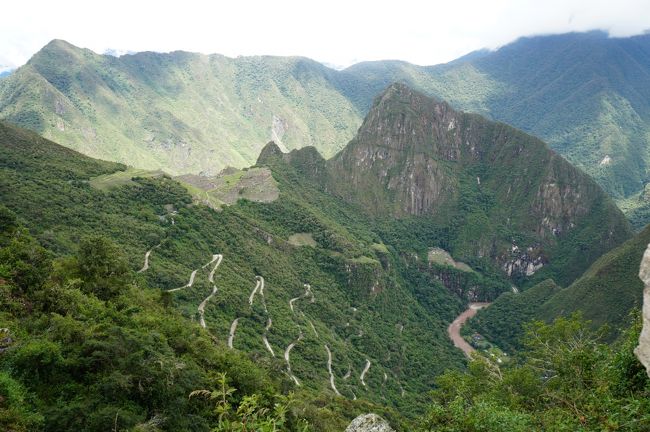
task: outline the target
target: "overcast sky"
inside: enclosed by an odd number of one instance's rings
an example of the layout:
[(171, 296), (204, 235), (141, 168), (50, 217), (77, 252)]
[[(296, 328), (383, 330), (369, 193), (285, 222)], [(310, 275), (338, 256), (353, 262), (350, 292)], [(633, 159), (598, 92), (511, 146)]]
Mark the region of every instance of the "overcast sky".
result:
[(3, 2), (0, 8), (0, 69), (21, 65), (50, 40), (56, 38), (102, 53), (108, 49), (124, 51), (164, 51), (183, 50), (206, 53), (221, 53), (229, 56), (262, 54), (279, 55), (301, 55), (334, 65), (345, 66), (362, 60), (399, 59), (419, 64), (435, 64), (448, 61), (481, 47), (496, 48), (521, 36), (598, 29), (609, 31), (611, 36), (627, 36), (641, 33), (650, 27), (650, 0), (474, 0), (416, 1), (412, 0), (374, 1), (337, 0), (319, 1), (266, 0), (262, 1), (232, 0), (228, 1), (206, 0), (147, 1), (135, 0), (88, 1), (52, 0), (46, 1), (21, 0)]

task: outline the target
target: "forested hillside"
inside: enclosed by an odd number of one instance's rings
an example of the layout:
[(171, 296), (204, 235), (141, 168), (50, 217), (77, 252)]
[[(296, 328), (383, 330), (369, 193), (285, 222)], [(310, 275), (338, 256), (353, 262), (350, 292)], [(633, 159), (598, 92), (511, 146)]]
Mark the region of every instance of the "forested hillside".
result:
[(508, 293), (503, 295), (490, 307), (481, 311), (471, 322), (470, 327), (505, 349), (515, 351), (523, 345), (524, 324), (534, 319), (543, 320), (549, 322), (559, 316), (567, 316), (575, 312), (580, 312), (583, 318), (590, 321), (593, 329), (599, 328), (604, 325), (610, 326), (605, 334), (607, 340), (612, 341), (628, 324), (630, 310), (642, 308), (643, 284), (638, 276), (641, 259), (650, 240), (649, 226), (633, 238), (599, 258), (583, 275), (568, 287), (561, 289), (551, 280), (544, 281), (520, 293)]
[[(75, 336), (81, 346), (67, 344), (60, 333), (40, 334), (42, 327), (28, 325), (31, 307), (45, 323), (60, 316), (85, 322), (89, 332), (103, 334), (94, 325), (102, 326), (101, 315), (118, 308), (107, 320), (121, 320), (120, 309), (129, 316), (139, 314), (133, 328), (167, 326), (169, 338), (179, 326), (183, 347), (165, 361), (175, 372), (176, 357), (201, 345), (189, 347), (194, 337), (217, 344), (214, 351), (228, 361), (231, 351), (243, 352), (273, 378), (274, 389), (298, 391), (306, 404), (313, 398), (333, 399), (338, 414), (317, 411), (305, 414), (324, 430), (359, 413), (352, 401), (371, 401), (398, 408), (404, 415), (417, 412), (436, 375), (462, 365), (462, 356), (447, 339), (444, 326), (462, 309), (465, 299), (454, 294), (436, 279), (415, 276), (400, 252), (371, 230), (363, 216), (309, 185), (294, 181), (299, 175), (288, 166), (273, 168), (281, 190), (281, 198), (270, 204), (242, 201), (218, 212), (195, 202), (182, 185), (167, 177), (139, 177), (104, 191), (91, 186), (93, 178), (125, 167), (89, 159), (28, 132), (3, 124), (0, 132), (2, 205), (18, 216), (17, 223), (27, 226), (35, 239), (19, 250), (45, 247), (41, 254), (53, 259), (52, 272), (43, 270), (38, 287), (18, 292), (17, 260), (4, 262), (9, 300), (25, 306), (5, 312), (2, 327), (9, 328), (12, 348), (1, 358), (7, 374), (18, 354), (36, 339), (46, 338), (53, 357), (66, 364), (78, 356), (67, 349), (96, 351), (93, 340)], [(19, 375), (10, 377), (39, 398), (37, 410), (51, 426), (77, 421), (86, 430), (98, 430), (122, 408), (106, 402), (94, 402), (99, 387), (90, 387), (77, 404), (92, 404), (89, 416), (105, 403), (101, 421), (56, 411), (56, 402), (66, 394), (34, 387)], [(154, 392), (120, 363), (122, 391), (125, 405), (144, 388)], [(216, 385), (199, 371), (196, 379), (186, 378), (184, 366), (167, 380), (188, 380), (173, 391), (186, 398), (186, 391)], [(152, 420), (157, 407), (137, 404), (119, 416), (127, 426)], [(74, 311), (69, 304), (50, 308), (49, 300), (83, 295), (77, 301), (102, 310)], [(234, 374), (229, 368), (201, 363), (202, 367)], [(191, 404), (179, 409), (181, 414), (193, 410)], [(155, 364), (156, 355), (140, 353)], [(140, 352), (141, 342), (133, 341), (132, 348)], [(162, 324), (147, 314), (161, 314)], [(8, 242), (21, 240), (10, 232)], [(233, 387), (243, 386), (233, 375)], [(485, 276), (499, 283), (501, 276)], [(151, 341), (156, 350), (163, 341)], [(118, 341), (126, 328), (119, 327)]]
[[(509, 124), (543, 139), (557, 152), (595, 178), (610, 195), (618, 199), (638, 197), (647, 180), (646, 175), (650, 114), (650, 35), (613, 39), (600, 32), (522, 38), (495, 51), (479, 51), (444, 65), (422, 67), (399, 61), (364, 62), (338, 72), (306, 58), (244, 57), (233, 59), (219, 55), (141, 53), (119, 57), (101, 56), (60, 41), (52, 41), (22, 67), (0, 82), (0, 117), (91, 156), (127, 163), (141, 168), (162, 169), (172, 174), (199, 173), (215, 174), (228, 164), (240, 168), (253, 163), (264, 143), (273, 139), (284, 151), (312, 145), (329, 158), (351, 139), (376, 96), (393, 82), (400, 82), (449, 102), (455, 108), (478, 113)], [(647, 219), (648, 200), (638, 199), (620, 203), (641, 228)]]

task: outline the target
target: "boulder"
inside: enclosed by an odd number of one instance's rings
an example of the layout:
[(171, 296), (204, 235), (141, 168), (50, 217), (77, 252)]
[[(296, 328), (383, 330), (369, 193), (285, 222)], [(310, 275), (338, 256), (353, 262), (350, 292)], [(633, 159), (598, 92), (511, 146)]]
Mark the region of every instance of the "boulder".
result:
[(640, 266), (639, 277), (643, 282), (645, 286), (643, 294), (643, 327), (639, 339), (639, 344), (635, 350), (635, 353), (638, 358), (645, 367), (650, 377), (650, 244), (644, 254)]
[(394, 432), (386, 420), (375, 414), (370, 413), (361, 415), (354, 419), (346, 429), (345, 432)]

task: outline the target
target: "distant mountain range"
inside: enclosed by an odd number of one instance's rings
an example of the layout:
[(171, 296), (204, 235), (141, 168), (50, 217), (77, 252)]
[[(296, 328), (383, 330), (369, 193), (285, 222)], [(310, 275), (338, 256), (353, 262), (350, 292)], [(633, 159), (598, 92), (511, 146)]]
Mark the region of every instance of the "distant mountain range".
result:
[[(422, 67), (399, 61), (364, 62), (338, 72), (306, 58), (209, 56), (184, 52), (164, 53), (141, 53), (119, 57), (99, 55), (61, 41), (51, 42), (0, 85), (0, 118), (27, 127), (76, 150), (92, 156), (145, 168), (161, 168), (173, 174), (192, 173), (214, 174), (227, 165), (241, 167), (252, 163), (266, 141), (272, 139), (285, 151), (313, 144), (325, 157), (331, 157), (351, 139), (371, 105), (373, 98), (393, 82), (400, 82), (450, 103), (454, 107), (508, 123), (547, 141), (552, 148), (594, 177), (614, 198), (637, 197), (647, 181), (646, 171), (650, 161), (650, 35), (611, 39), (602, 31), (524, 38), (494, 51), (481, 50), (444, 65)], [(644, 200), (632, 202), (632, 208), (644, 204)]]

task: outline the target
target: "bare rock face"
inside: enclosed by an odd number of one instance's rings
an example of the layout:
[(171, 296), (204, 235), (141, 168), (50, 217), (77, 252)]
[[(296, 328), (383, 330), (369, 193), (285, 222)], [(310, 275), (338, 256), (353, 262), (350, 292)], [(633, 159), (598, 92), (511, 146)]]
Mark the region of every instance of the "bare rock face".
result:
[(636, 355), (645, 367), (650, 377), (650, 244), (644, 254), (640, 267), (639, 278), (644, 282), (645, 286), (643, 296), (643, 327), (639, 339), (639, 344), (635, 350)]
[(394, 429), (391, 428), (387, 421), (375, 414), (369, 414), (361, 415), (354, 419), (346, 429), (345, 432), (394, 432)]

